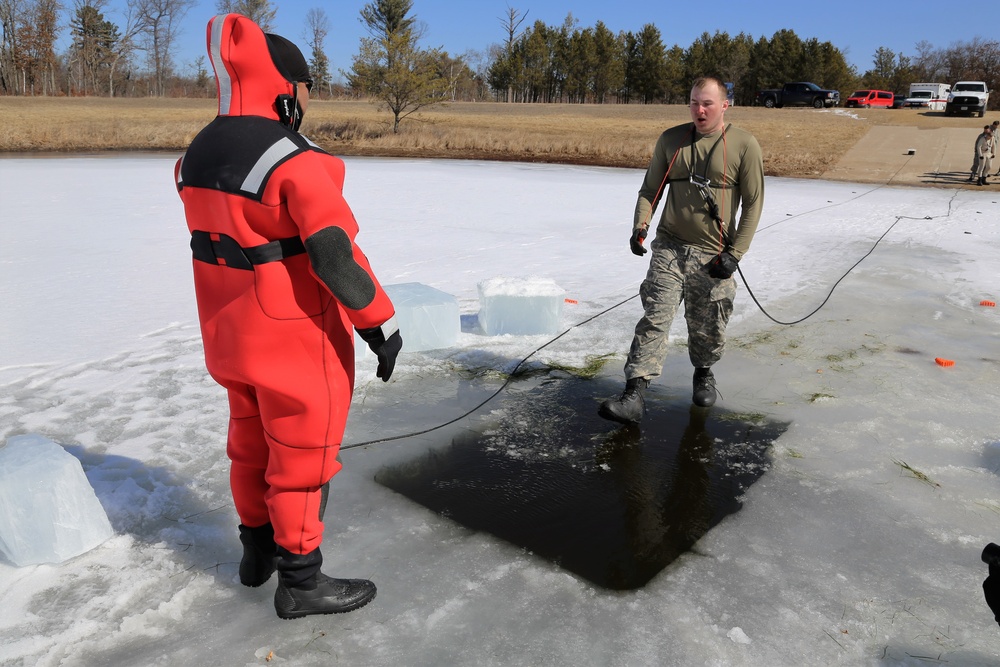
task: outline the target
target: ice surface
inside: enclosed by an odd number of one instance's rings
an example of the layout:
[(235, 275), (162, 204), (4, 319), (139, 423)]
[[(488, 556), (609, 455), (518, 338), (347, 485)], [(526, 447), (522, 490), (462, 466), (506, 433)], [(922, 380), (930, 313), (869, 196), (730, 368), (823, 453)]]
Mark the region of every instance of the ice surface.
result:
[(413, 282), (383, 286), (392, 301), (396, 311), (396, 317), (403, 341), (402, 352), (415, 352), (452, 347), (456, 342), (461, 329), (461, 320), (458, 301), (455, 297), (441, 290), (419, 283)]
[[(330, 575), (370, 577), (379, 587), (378, 599), (360, 611), (286, 623), (273, 614), (274, 583), (248, 590), (237, 581), (240, 553), (225, 448), (229, 412), (225, 392), (206, 375), (193, 293), (189, 236), (171, 175), (175, 155), (108, 157), (0, 158), (0, 217), (6, 224), (0, 254), (0, 439), (36, 432), (63, 444), (81, 461), (117, 533), (99, 548), (63, 563), (19, 568), (0, 557), (0, 665), (78, 667), (97, 665), (386, 665), (748, 667), (996, 667), (1000, 662), (997, 625), (983, 598), (983, 546), (1000, 539), (1000, 309), (978, 305), (1000, 299), (1000, 199), (991, 188), (904, 187), (769, 178), (762, 222), (740, 269), (762, 305), (779, 320), (796, 320), (822, 304), (830, 289), (896, 221), (895, 227), (843, 281), (817, 315), (795, 326), (781, 327), (765, 317), (740, 281), (725, 358), (715, 367), (721, 396), (712, 412), (790, 423), (769, 452), (773, 467), (740, 497), (744, 507), (708, 531), (692, 548), (639, 590), (609, 592), (531, 552), (437, 514), (374, 481), (379, 471), (459, 441), (470, 428), (497, 420), (514, 433), (569, 416), (546, 409), (539, 417), (503, 407), (528, 378), (519, 379), (471, 417), (436, 432), (345, 450), (325, 517), (324, 568)], [(432, 354), (400, 355), (390, 383), (376, 379), (374, 354), (358, 355), (356, 389), (344, 443), (359, 443), (434, 427), (476, 408), (543, 339), (484, 335), (475, 326), (478, 281), (510, 273), (551, 277), (579, 303), (564, 305), (564, 328), (583, 322), (523, 365), (540, 383), (553, 366), (587, 373), (604, 361), (589, 413), (623, 385), (622, 364), (642, 307), (636, 295), (649, 261), (630, 254), (627, 241), (641, 170), (533, 164), (348, 158), (345, 193), (362, 226), (358, 240), (383, 284), (420, 282), (457, 295), (464, 324), (455, 347)], [(687, 402), (691, 389), (684, 317), (677, 317), (664, 373), (650, 388), (650, 403)], [(578, 461), (555, 442), (510, 439), (507, 456)], [(608, 423), (592, 434), (596, 449), (617, 427)], [(483, 205), (485, 191), (517, 194)], [(512, 492), (533, 487), (535, 475), (524, 475)], [(934, 364), (937, 355), (956, 361), (949, 369)]]
[(89, 551), (111, 537), (113, 532), (107, 516), (84, 472), (80, 461), (57, 444), (41, 436), (32, 434), (12, 437), (0, 451), (0, 552), (15, 565), (22, 566), (44, 563), (59, 563)]
[(553, 334), (560, 332), (562, 310), (566, 292), (552, 280), (543, 278), (494, 277), (480, 282), (478, 288), (480, 302), (479, 323), (484, 333), (491, 335), (512, 334), (516, 335)]

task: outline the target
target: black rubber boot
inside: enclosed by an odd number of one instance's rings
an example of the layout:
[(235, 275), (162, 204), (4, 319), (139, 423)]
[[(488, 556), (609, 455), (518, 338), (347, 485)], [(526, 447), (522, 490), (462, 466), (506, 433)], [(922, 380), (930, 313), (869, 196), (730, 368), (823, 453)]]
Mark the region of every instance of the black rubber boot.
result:
[(701, 407), (710, 407), (714, 405), (717, 399), (716, 385), (714, 376), (710, 368), (696, 368), (694, 373), (693, 384), (693, 393), (692, 400), (695, 405)]
[(649, 384), (648, 378), (632, 378), (627, 381), (623, 393), (617, 399), (608, 399), (602, 402), (598, 410), (598, 414), (605, 419), (625, 424), (638, 424), (645, 414), (644, 398), (643, 393)]
[(275, 569), (274, 561), (276, 549), (272, 524), (268, 523), (260, 527), (252, 528), (239, 524), (240, 540), (244, 548), (243, 556), (240, 563), (239, 572), (240, 582), (244, 585), (250, 587), (258, 587), (268, 581)]
[(981, 186), (985, 185), (985, 179), (981, 177), (979, 177), (976, 183), (977, 186)]
[(274, 600), (276, 614), (283, 619), (291, 619), (314, 615), (350, 612), (366, 605), (376, 596), (376, 587), (371, 581), (360, 579), (336, 579), (321, 573), (322, 555), (319, 549), (303, 555), (294, 554), (278, 546), (277, 555), (278, 585)]

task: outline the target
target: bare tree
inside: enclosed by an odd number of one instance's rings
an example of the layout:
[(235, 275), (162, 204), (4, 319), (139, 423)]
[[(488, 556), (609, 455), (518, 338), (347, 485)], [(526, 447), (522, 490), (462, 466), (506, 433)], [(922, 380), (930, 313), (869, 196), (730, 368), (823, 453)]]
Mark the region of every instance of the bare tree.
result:
[(216, 4), (217, 11), (221, 13), (234, 13), (244, 15), (252, 20), (266, 33), (272, 33), (277, 9), (271, 5), (270, 0), (218, 0)]
[(330, 29), (330, 23), (324, 9), (312, 8), (307, 11), (306, 18), (305, 40), (311, 52), (310, 65), (310, 73), (317, 87), (317, 92), (325, 87), (328, 94), (332, 94), (331, 64), (324, 50), (324, 43)]
[(55, 73), (57, 61), (54, 48), (55, 42), (59, 32), (58, 14), (61, 8), (57, 0), (37, 0), (25, 6), (23, 14), (15, 17), (14, 29), (18, 46), (13, 58), (14, 69), (19, 74), (21, 94), (48, 94), (56, 91)]
[(20, 58), (20, 46), (17, 29), (19, 18), (25, 15), (25, 0), (0, 0), (0, 27), (2, 31), (0, 38), (0, 91), (9, 94), (17, 93), (19, 77), (16, 63)]
[(161, 96), (165, 94), (167, 77), (171, 73), (173, 65), (173, 54), (181, 20), (197, 0), (128, 0), (129, 8), (134, 12), (137, 22), (137, 37), (138, 47), (145, 52), (152, 69), (156, 95)]
[(514, 44), (520, 33), (519, 33), (521, 24), (526, 20), (528, 12), (527, 11), (522, 14), (519, 10), (512, 8), (508, 5), (506, 15), (498, 18), (507, 35), (504, 45), (509, 54), (512, 49)]
[[(504, 17), (500, 17), (499, 20), (507, 36), (504, 45), (504, 61), (508, 68), (511, 61), (515, 43), (520, 34), (520, 27), (527, 17), (528, 11), (523, 13), (507, 5), (507, 13)], [(508, 79), (507, 94), (507, 102), (514, 102), (513, 88), (513, 84), (515, 76), (513, 72), (508, 72), (506, 78)]]
[(138, 15), (134, 7), (129, 3), (126, 12), (124, 31), (121, 35), (109, 64), (108, 76), (109, 86), (109, 97), (115, 97), (114, 85), (116, 74), (121, 66), (130, 66), (136, 49), (136, 39), (142, 28)]
[(943, 78), (947, 78), (947, 74), (942, 51), (936, 48), (926, 40), (922, 40), (915, 45), (917, 54), (913, 63), (915, 77), (921, 82), (937, 82)]

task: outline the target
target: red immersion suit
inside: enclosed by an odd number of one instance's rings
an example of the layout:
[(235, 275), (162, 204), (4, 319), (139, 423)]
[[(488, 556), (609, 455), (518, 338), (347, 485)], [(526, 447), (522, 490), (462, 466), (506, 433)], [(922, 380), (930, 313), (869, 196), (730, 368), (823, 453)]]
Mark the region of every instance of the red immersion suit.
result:
[(219, 89), (219, 116), (195, 137), (174, 171), (192, 238), (194, 280), (208, 372), (229, 392), (230, 418), (227, 452), (231, 460), (231, 488), (240, 522), (251, 527), (273, 523), (276, 543), (294, 554), (305, 554), (319, 547), (323, 528), (319, 515), (321, 488), (341, 467), (336, 459), (346, 423), (354, 382), (354, 341), (352, 328), (381, 330), (386, 339), (395, 329), (394, 308), (354, 240), (359, 228), (342, 194), (344, 162), (316, 147), (279, 118), (277, 102), (294, 100), (295, 87), (276, 65), (263, 32), (247, 18), (230, 13), (213, 18), (208, 27), (208, 45)]

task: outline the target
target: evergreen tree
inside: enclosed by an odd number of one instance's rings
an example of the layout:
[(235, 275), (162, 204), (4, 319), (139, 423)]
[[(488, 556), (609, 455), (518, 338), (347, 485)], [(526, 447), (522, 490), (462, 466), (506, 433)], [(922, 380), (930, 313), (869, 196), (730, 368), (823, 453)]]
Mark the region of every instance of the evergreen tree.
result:
[(638, 99), (644, 103), (649, 104), (663, 99), (667, 74), (666, 52), (659, 29), (653, 24), (646, 24), (635, 38), (635, 57), (632, 86)]
[(71, 76), (75, 73), (78, 85), (83, 92), (98, 93), (105, 81), (104, 77), (116, 59), (116, 52), (120, 38), (118, 27), (106, 19), (100, 10), (104, 0), (96, 0), (95, 2), (78, 5), (70, 24), (72, 43), (70, 48)]
[(590, 28), (574, 31), (569, 39), (568, 50), (569, 54), (564, 89), (567, 101), (583, 103), (588, 101), (588, 97), (593, 87), (593, 75), (596, 69), (596, 51), (593, 32)]
[(913, 77), (913, 73), (910, 59), (901, 53), (897, 54), (885, 47), (879, 47), (873, 55), (873, 68), (865, 72), (861, 79), (861, 86), (866, 88), (899, 92), (906, 92)]
[(781, 87), (787, 82), (810, 80), (803, 62), (803, 48), (802, 41), (794, 31), (783, 29), (774, 33), (767, 45), (762, 64), (766, 83), (765, 87)]
[(858, 75), (855, 68), (847, 63), (843, 53), (829, 42), (820, 43), (817, 39), (813, 38), (806, 41), (803, 46), (803, 63), (805, 68), (801, 80), (812, 81), (823, 88), (848, 91), (857, 85)]
[(685, 51), (679, 45), (674, 45), (666, 53), (664, 65), (662, 98), (664, 102), (674, 104), (688, 104), (689, 102), (692, 79), (687, 76), (684, 67), (684, 57)]
[(612, 33), (603, 22), (599, 21), (595, 25), (592, 38), (594, 59), (592, 79), (592, 89), (595, 102), (604, 104), (610, 94), (619, 94), (624, 82), (624, 46), (621, 40)]
[(354, 56), (352, 71), (346, 74), (351, 87), (371, 96), (394, 114), (393, 132), (398, 134), (400, 121), (423, 107), (441, 102), (447, 97), (447, 82), (443, 80), (437, 66), (441, 54), (440, 50), (422, 50), (417, 45), (421, 33), (416, 29), (416, 18), (408, 16), (412, 4), (411, 0), (375, 0), (361, 9), (361, 17), (371, 37), (362, 39), (359, 53)]
[(549, 72), (551, 68), (552, 52), (549, 36), (549, 28), (541, 21), (536, 21), (531, 30), (525, 34), (521, 50), (523, 59), (523, 77), (522, 81), (523, 91), (523, 100), (529, 102), (537, 102), (546, 101), (543, 97)]

